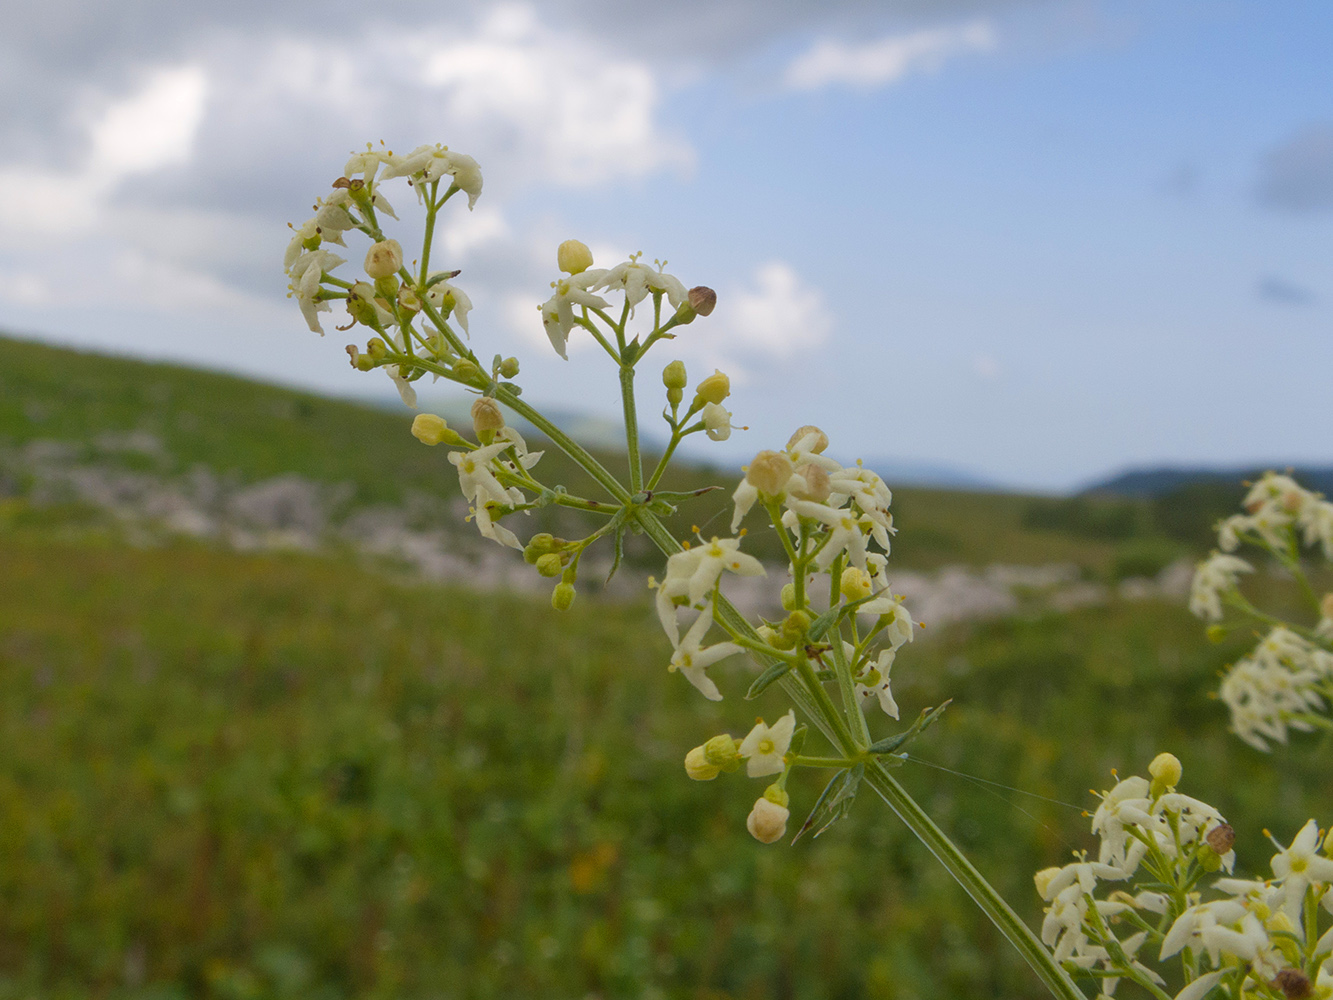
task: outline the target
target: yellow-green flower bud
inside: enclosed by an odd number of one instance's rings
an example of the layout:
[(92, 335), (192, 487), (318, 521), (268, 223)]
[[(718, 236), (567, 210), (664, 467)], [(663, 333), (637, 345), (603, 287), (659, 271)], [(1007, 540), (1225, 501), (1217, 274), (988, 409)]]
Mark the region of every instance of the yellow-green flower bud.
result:
[(783, 585), (780, 595), (781, 605), (784, 610), (791, 611), (797, 607), (796, 598), (796, 589), (793, 582), (789, 582)]
[(469, 360), (460, 357), (453, 366), (454, 373), (457, 378), (467, 384), (476, 384), (485, 381), (485, 377), (479, 367)]
[(785, 453), (769, 450), (759, 452), (746, 468), (746, 481), (756, 488), (763, 497), (776, 498), (783, 495), (794, 470), (792, 463)]
[(1218, 644), (1226, 640), (1228, 631), (1225, 626), (1218, 624), (1208, 625), (1205, 631), (1206, 638), (1212, 643)]
[(1169, 753), (1160, 753), (1150, 764), (1148, 770), (1152, 780), (1149, 793), (1156, 799), (1178, 783), (1184, 770), (1178, 758)]
[(368, 251), (364, 266), (366, 274), (373, 279), (385, 278), (396, 274), (403, 264), (403, 253), (401, 245), (395, 240), (389, 239), (373, 244)]
[(387, 346), (384, 340), (378, 337), (374, 337), (369, 340), (367, 344), (367, 354), (375, 360), (378, 361), (384, 358), (388, 352)]
[(697, 315), (706, 317), (714, 310), (717, 299), (716, 291), (706, 286), (697, 286), (690, 289), (687, 294), (687, 301)]
[(730, 382), (728, 376), (715, 368), (715, 373), (702, 381), (696, 388), (696, 405), (701, 407), (705, 403), (721, 404), (730, 394)]
[(589, 248), (580, 241), (571, 239), (563, 242), (559, 245), (557, 253), (557, 262), (560, 270), (572, 275), (581, 273), (593, 265), (593, 257)]
[(700, 781), (712, 780), (717, 777), (721, 769), (707, 760), (705, 746), (700, 746), (693, 749), (686, 755), (684, 764), (687, 775), (693, 780)]
[(561, 573), (563, 566), (561, 557), (558, 553), (549, 552), (539, 556), (535, 563), (538, 573), (544, 577), (555, 577)]
[(419, 441), (430, 446), (435, 446), (449, 439), (450, 435), (457, 439), (457, 434), (449, 429), (445, 420), (437, 415), (426, 413), (420, 413), (414, 418), (411, 428), (411, 432)]
[(571, 607), (576, 595), (575, 587), (570, 583), (562, 581), (554, 588), (551, 599), (552, 607), (558, 611), (566, 611)]
[(793, 610), (782, 623), (782, 631), (785, 636), (795, 641), (804, 637), (810, 625), (811, 620), (808, 614), (800, 610)]
[(725, 771), (730, 772), (739, 768), (741, 761), (739, 746), (733, 737), (728, 734), (722, 734), (709, 739), (703, 747), (707, 761)]
[(347, 308), (348, 313), (354, 322), (358, 322), (379, 330), (381, 326), (378, 309), (374, 302), (375, 290), (369, 282), (356, 282), (348, 289)]
[(814, 453), (822, 453), (827, 447), (829, 443), (827, 435), (819, 428), (813, 425), (805, 425), (796, 430), (787, 443), (787, 451), (793, 449), (802, 438), (812, 434), (816, 436), (815, 440), (808, 450)]
[(375, 279), (374, 285), (379, 303), (387, 310), (389, 309), (389, 301), (396, 298), (400, 289), (399, 281), (395, 274)]
[(519, 375), (520, 367), (517, 357), (510, 357), (502, 360), (499, 369), (501, 376), (507, 379), (511, 379)]
[(853, 565), (843, 569), (840, 579), (840, 594), (849, 601), (854, 601), (870, 596), (872, 589), (871, 580), (869, 574)]
[(664, 368), (662, 376), (664, 385), (669, 389), (684, 389), (688, 383), (686, 368), (683, 362), (675, 359)]
[(485, 444), (491, 443), (494, 439), (496, 432), (505, 426), (504, 415), (495, 400), (488, 397), (479, 397), (471, 406), (471, 414), (475, 432), (480, 440)]

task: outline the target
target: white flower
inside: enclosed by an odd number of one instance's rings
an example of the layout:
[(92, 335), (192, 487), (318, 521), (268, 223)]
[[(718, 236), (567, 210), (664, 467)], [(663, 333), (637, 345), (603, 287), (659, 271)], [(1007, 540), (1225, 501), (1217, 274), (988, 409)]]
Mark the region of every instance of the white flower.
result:
[(468, 196), (469, 209), (473, 209), (482, 189), (482, 178), (477, 162), (471, 156), (450, 151), (447, 146), (426, 144), (418, 147), (404, 156), (390, 154), (384, 159), (388, 166), (383, 175), (385, 179), (404, 176), (412, 179), (421, 197), (420, 184), (433, 182), (445, 175), (451, 176), (454, 184)]
[(1321, 544), (1325, 559), (1333, 562), (1333, 503), (1323, 500), (1312, 500), (1303, 509), (1298, 520), (1303, 532), (1305, 545), (1311, 546), (1317, 543)]
[(487, 505), (481, 504), (472, 509), (479, 530), (482, 536), (511, 548), (522, 550), (524, 547), (513, 532), (494, 521)]
[(361, 173), (365, 184), (371, 184), (380, 166), (388, 161), (392, 154), (387, 151), (377, 151), (368, 143), (366, 150), (352, 153), (344, 168), (343, 175), (350, 178), (355, 174)]
[(1208, 559), (1198, 564), (1192, 583), (1189, 607), (1192, 613), (1205, 620), (1218, 621), (1223, 617), (1219, 595), (1236, 589), (1239, 574), (1254, 571), (1248, 562), (1235, 556), (1214, 552)]
[(862, 706), (872, 698), (876, 698), (882, 711), (891, 718), (897, 720), (899, 716), (899, 709), (893, 696), (890, 683), (890, 670), (897, 652), (893, 646), (880, 650), (874, 666), (867, 669), (856, 680), (855, 690), (861, 700)]
[[(1152, 804), (1149, 794), (1149, 783), (1145, 778), (1134, 776), (1121, 781), (1109, 792), (1105, 793), (1092, 821), (1091, 831), (1102, 838), (1098, 860), (1132, 872), (1147, 847), (1131, 835), (1126, 828), (1136, 826), (1143, 827), (1146, 832), (1155, 833), (1161, 824), (1150, 812)], [(1133, 868), (1128, 864), (1127, 847), (1133, 852)]]
[(324, 249), (315, 249), (299, 254), (292, 262), (288, 269), (290, 279), (288, 297), (296, 296), (300, 309), (313, 333), (325, 334), (316, 313), (329, 311), (328, 303), (317, 298), (320, 292), (323, 275), (346, 261)]
[(731, 642), (721, 642), (705, 648), (700, 644), (713, 622), (713, 610), (711, 602), (700, 614), (682, 639), (677, 643), (668, 669), (672, 671), (678, 670), (708, 699), (714, 701), (722, 700), (722, 696), (715, 683), (705, 673), (706, 668), (722, 659), (743, 651), (739, 645)]
[(598, 272), (600, 280), (592, 287), (612, 291), (624, 291), (628, 305), (632, 309), (651, 292), (665, 293), (672, 307), (677, 309), (687, 298), (688, 294), (682, 282), (671, 275), (639, 263), (640, 254), (633, 254), (630, 259), (608, 270)]
[(781, 773), (785, 766), (783, 758), (789, 748), (796, 724), (794, 712), (790, 711), (770, 727), (760, 719), (740, 745), (739, 754), (747, 759), (747, 773), (749, 777), (758, 777)]
[(489, 467), (492, 460), (511, 446), (511, 442), (506, 438), (470, 452), (462, 451), (451, 451), (448, 457), (450, 462), (455, 465), (458, 471), (461, 489), (465, 498), (470, 501), (477, 501), (478, 508), (492, 501), (502, 505), (511, 505), (515, 503), (512, 493), (502, 486)]
[(394, 383), (404, 404), (410, 408), (416, 409), (418, 401), (415, 389), (410, 380), (402, 374), (403, 370), (402, 366), (387, 366), (384, 370)]
[(731, 422), (732, 413), (718, 404), (709, 402), (704, 405), (701, 416), (704, 423), (707, 436), (713, 441), (723, 441), (728, 439), (733, 429), (746, 429), (734, 427)]
[(1311, 818), (1296, 836), (1289, 848), (1283, 849), (1275, 842), (1280, 852), (1273, 856), (1271, 863), (1275, 878), (1281, 881), (1283, 909), (1294, 922), (1298, 922), (1308, 886), (1313, 882), (1329, 884), (1333, 881), (1333, 859), (1321, 856), (1317, 853), (1323, 838), (1315, 821)]
[(865, 533), (862, 529), (862, 521), (853, 512), (810, 501), (792, 500), (788, 505), (789, 513), (821, 522), (830, 529), (829, 537), (816, 559), (816, 565), (821, 571), (827, 569), (841, 552), (846, 551), (852, 564), (863, 571), (866, 567)]
[(453, 302), (451, 317), (455, 318), (465, 333), (470, 335), (468, 328), (468, 314), (473, 307), (469, 296), (461, 289), (446, 280), (441, 280), (430, 286), (426, 295), (427, 301), (433, 306), (438, 309), (442, 308), (446, 296), (451, 297)]
[(568, 359), (566, 346), (569, 333), (575, 323), (574, 306), (605, 309), (610, 304), (590, 290), (607, 272), (599, 269), (561, 277), (551, 285), (556, 291), (540, 308), (544, 328), (553, 347), (562, 358)]
[(739, 551), (740, 539), (720, 539), (715, 537), (708, 542), (674, 554), (669, 558), (666, 578), (659, 588), (659, 599), (665, 590), (669, 597), (686, 596), (690, 605), (699, 605), (715, 585), (723, 572), (728, 571), (744, 576), (761, 576), (766, 574), (762, 564), (755, 558)]

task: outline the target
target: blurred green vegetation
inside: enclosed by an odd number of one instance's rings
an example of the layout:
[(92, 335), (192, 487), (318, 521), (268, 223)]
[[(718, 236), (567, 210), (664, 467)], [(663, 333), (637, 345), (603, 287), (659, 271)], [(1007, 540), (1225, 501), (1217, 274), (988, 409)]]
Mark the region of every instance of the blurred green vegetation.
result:
[[(684, 778), (683, 753), (720, 730), (742, 734), (755, 714), (780, 714), (776, 689), (757, 704), (709, 703), (666, 669), (667, 644), (647, 607), (579, 602), (567, 616), (517, 597), (397, 582), (333, 556), (239, 555), (194, 542), (134, 548), (93, 507), (30, 505), (18, 484), (0, 482), (0, 997), (25, 998), (678, 997), (682, 999), (1041, 997), (1032, 975), (884, 805), (865, 797), (850, 820), (816, 841), (762, 848), (745, 833), (744, 817), (764, 785), (735, 775), (699, 785)], [(1247, 647), (1247, 634), (1215, 647), (1182, 608), (1144, 601), (932, 630), (898, 657), (894, 687), (906, 716), (951, 697), (953, 705), (901, 773), (906, 784), (1034, 926), (1040, 918), (1031, 873), (1089, 846), (1087, 787), (1104, 788), (1168, 748), (1186, 764), (1185, 791), (1217, 804), (1236, 826), (1241, 870), (1263, 875), (1265, 825), (1287, 838), (1310, 816), (1333, 822), (1328, 737), (1310, 737), (1266, 757), (1225, 733), (1225, 711), (1210, 698), (1218, 670)], [(322, 482), (351, 483), (356, 503), (402, 503), (414, 491), (456, 496), (454, 468), (408, 435), (409, 416), (171, 366), (92, 356), (0, 338), (0, 447), (53, 439), (93, 450), (100, 434), (146, 431), (164, 443), (160, 453), (124, 456), (155, 475), (185, 475), (197, 463), (246, 482), (294, 472)], [(1178, 555), (1208, 548), (1210, 522), (1235, 506), (1231, 494), (1190, 487), (1172, 502), (1041, 498), (897, 488), (895, 567), (1072, 562), (1102, 580), (1151, 575)], [(737, 473), (685, 467), (674, 486), (731, 485)], [(1281, 608), (1295, 601), (1290, 586), (1266, 576), (1245, 583)], [(792, 780), (794, 822), (818, 795), (819, 774)], [(681, 533), (725, 502), (717, 494), (682, 512)], [(746, 548), (777, 551), (771, 534), (754, 529)], [(736, 662), (723, 688), (742, 691), (747, 668)], [(554, 453), (542, 465), (564, 475)]]
[[(1042, 995), (1017, 958), (882, 804), (865, 797), (850, 821), (816, 841), (762, 848), (744, 832), (744, 817), (762, 784), (736, 775), (697, 785), (683, 776), (683, 752), (723, 728), (740, 734), (754, 713), (777, 714), (778, 702), (709, 704), (664, 668), (668, 649), (647, 607), (578, 606), (565, 617), (517, 598), (401, 584), (318, 557), (238, 556), (186, 544), (153, 550), (62, 540), (35, 526), (0, 534), (0, 901), (0, 997), (707, 997), (1013, 997)], [(922, 760), (1032, 794), (996, 789), (915, 761), (901, 772), (910, 788), (1030, 920), (1039, 919), (1030, 874), (1091, 843), (1083, 816), (1087, 786), (1110, 787), (1110, 768), (1139, 772), (1159, 749), (1172, 749), (1185, 762), (1187, 791), (1219, 805), (1237, 827), (1242, 868), (1267, 859), (1264, 825), (1287, 837), (1309, 816), (1332, 817), (1325, 738), (1263, 756), (1226, 734), (1223, 710), (1208, 697), (1216, 670), (1245, 645), (1207, 646), (1198, 623), (1178, 608), (1144, 602), (953, 629), (907, 647), (894, 673), (905, 714), (953, 697), (946, 719), (914, 749)], [(792, 780), (794, 818), (818, 793), (816, 774)]]

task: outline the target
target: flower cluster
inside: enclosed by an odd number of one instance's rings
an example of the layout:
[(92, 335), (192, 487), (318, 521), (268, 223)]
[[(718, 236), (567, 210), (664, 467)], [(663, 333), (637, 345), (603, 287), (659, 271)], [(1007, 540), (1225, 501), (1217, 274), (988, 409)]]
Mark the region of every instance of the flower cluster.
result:
[[(825, 454), (829, 439), (817, 426), (798, 428), (784, 449), (760, 451), (752, 460), (733, 495), (733, 532), (757, 505), (765, 511), (787, 554), (789, 580), (781, 590), (785, 617), (748, 627), (718, 614), (723, 575), (759, 576), (767, 571), (756, 559), (740, 551), (741, 537), (703, 541), (669, 557), (664, 580), (655, 581), (657, 614), (674, 650), (668, 669), (680, 672), (711, 701), (723, 698), (708, 669), (719, 660), (748, 651), (766, 670), (750, 687), (751, 698), (776, 680), (789, 677), (804, 685), (811, 696), (832, 705), (827, 687), (840, 692), (852, 742), (877, 753), (868, 737), (864, 707), (872, 701), (892, 720), (900, 714), (890, 686), (890, 673), (897, 651), (912, 638), (917, 625), (889, 585), (887, 565), (893, 527), (890, 492), (880, 477), (860, 464), (845, 466)], [(766, 843), (775, 838), (755, 831), (785, 829), (788, 804), (784, 779), (764, 794), (751, 816), (750, 831)], [(849, 803), (860, 774), (850, 756), (839, 771), (837, 795), (827, 790), (820, 802)], [(727, 634), (717, 642), (706, 642), (714, 628)], [(692, 752), (698, 763), (709, 744)]]
[[(1220, 548), (1197, 566), (1190, 595), (1190, 611), (1213, 624), (1224, 620), (1229, 609), (1240, 617), (1230, 628), (1264, 626), (1263, 639), (1226, 672), (1218, 694), (1230, 710), (1232, 731), (1256, 748), (1267, 751), (1270, 741), (1286, 742), (1288, 730), (1307, 731), (1329, 722), (1325, 714), (1333, 700), (1333, 593), (1318, 598), (1301, 563), (1302, 547), (1318, 547), (1327, 559), (1333, 560), (1333, 506), (1319, 494), (1305, 490), (1289, 476), (1269, 472), (1252, 486), (1243, 501), (1245, 512), (1226, 518), (1218, 526)], [(1243, 543), (1262, 549), (1296, 581), (1315, 619), (1309, 626), (1286, 622), (1253, 606), (1239, 588), (1240, 576), (1255, 572), (1254, 564), (1232, 553)], [(1216, 623), (1209, 630), (1216, 638), (1225, 635), (1229, 628)]]
[[(1160, 754), (1149, 767), (1150, 778), (1128, 777), (1104, 794), (1092, 820), (1092, 832), (1102, 838), (1097, 862), (1080, 857), (1075, 862), (1036, 873), (1035, 885), (1046, 906), (1041, 938), (1071, 971), (1094, 977), (1100, 983), (1099, 998), (1111, 997), (1122, 980), (1131, 980), (1154, 997), (1171, 996), (1163, 990), (1174, 973), (1165, 963), (1179, 955), (1181, 987), (1174, 1000), (1201, 1000), (1216, 988), (1218, 997), (1333, 997), (1333, 928), (1317, 933), (1319, 909), (1333, 911), (1333, 860), (1318, 853), (1325, 836), (1311, 819), (1295, 839), (1272, 858), (1273, 878), (1265, 881), (1214, 876), (1233, 867), (1235, 833), (1215, 808), (1174, 790), (1183, 770), (1174, 755)], [(1116, 884), (1103, 898), (1096, 897), (1099, 883)]]
[(743, 761), (750, 778), (780, 775), (779, 780), (768, 787), (755, 803), (747, 819), (747, 830), (762, 843), (772, 843), (784, 836), (789, 816), (788, 797), (784, 787), (792, 765), (787, 756), (797, 727), (794, 712), (790, 711), (770, 727), (760, 718), (739, 745), (730, 735), (722, 734), (691, 750), (685, 759), (685, 769), (690, 778), (701, 781), (711, 780), (724, 771), (736, 771)]

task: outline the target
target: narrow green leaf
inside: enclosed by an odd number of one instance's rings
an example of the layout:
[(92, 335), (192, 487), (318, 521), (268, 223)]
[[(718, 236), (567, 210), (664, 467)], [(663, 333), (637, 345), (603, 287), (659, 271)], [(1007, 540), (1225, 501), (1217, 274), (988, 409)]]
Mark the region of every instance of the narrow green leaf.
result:
[(745, 696), (746, 700), (752, 700), (756, 698), (771, 685), (791, 671), (793, 665), (784, 661), (777, 661), (771, 665), (753, 682)]
[(867, 748), (869, 752), (877, 754), (885, 754), (892, 753), (918, 736), (941, 716), (950, 703), (951, 699), (932, 709), (928, 708), (923, 710), (915, 722), (906, 730), (876, 742)]

